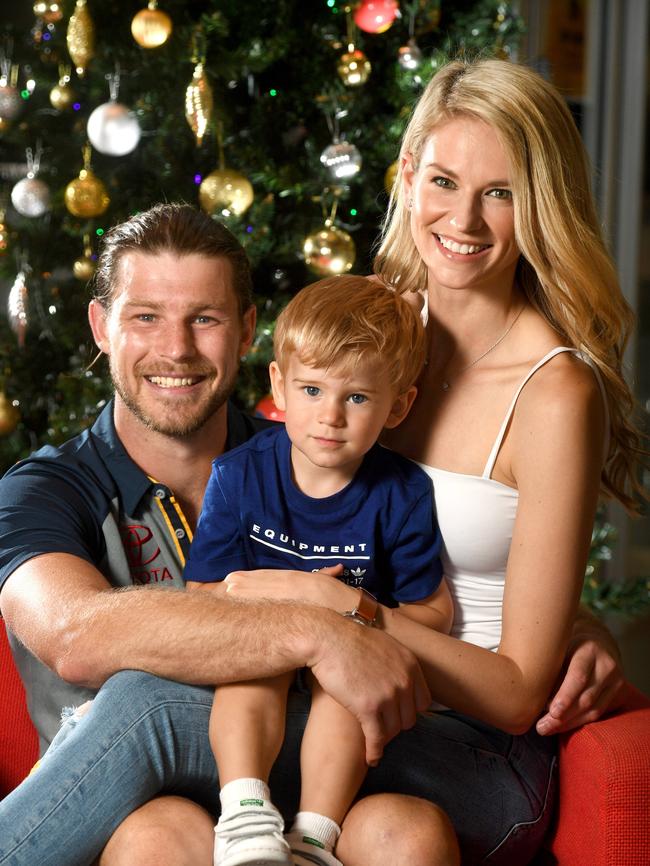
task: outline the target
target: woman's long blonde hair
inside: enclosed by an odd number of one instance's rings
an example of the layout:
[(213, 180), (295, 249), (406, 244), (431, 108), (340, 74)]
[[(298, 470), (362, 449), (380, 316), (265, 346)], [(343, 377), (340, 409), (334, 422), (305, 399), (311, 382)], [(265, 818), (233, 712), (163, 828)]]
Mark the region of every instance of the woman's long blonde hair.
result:
[(608, 400), (611, 425), (610, 446), (602, 477), (603, 492), (620, 500), (629, 511), (639, 510), (634, 494), (643, 494), (637, 475), (638, 460), (643, 451), (639, 432), (633, 421), (634, 398), (622, 374), (622, 358), (634, 317), (622, 294), (615, 268), (604, 242), (591, 189), (589, 167), (585, 149), (570, 112), (558, 91), (532, 70), (506, 60), (484, 59), (451, 61), (432, 78), (416, 106), (403, 137), (400, 159), (375, 263), (375, 272), (388, 284), (402, 292), (422, 290), (427, 284), (427, 270), (414, 244), (402, 180), (403, 158), (409, 156), (417, 171), (425, 142), (436, 124), (464, 114), (486, 122), (496, 131), (509, 160), (513, 195), (516, 241), (521, 252), (516, 281), (531, 303), (568, 344), (586, 353), (601, 370)]

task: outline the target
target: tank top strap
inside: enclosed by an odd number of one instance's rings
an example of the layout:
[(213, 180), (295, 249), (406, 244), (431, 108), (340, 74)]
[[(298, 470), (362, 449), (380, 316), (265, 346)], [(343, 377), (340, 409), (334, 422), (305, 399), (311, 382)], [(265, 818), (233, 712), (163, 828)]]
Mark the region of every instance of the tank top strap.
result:
[(487, 460), (482, 476), (484, 478), (490, 478), (508, 426), (515, 408), (519, 395), (531, 377), (544, 365), (559, 353), (570, 352), (591, 367), (597, 380), (605, 408), (605, 426), (604, 459), (608, 452), (609, 446), (609, 415), (605, 389), (600, 372), (597, 367), (590, 358), (579, 350), (569, 347), (558, 346), (554, 348), (538, 361), (528, 372), (517, 388)]

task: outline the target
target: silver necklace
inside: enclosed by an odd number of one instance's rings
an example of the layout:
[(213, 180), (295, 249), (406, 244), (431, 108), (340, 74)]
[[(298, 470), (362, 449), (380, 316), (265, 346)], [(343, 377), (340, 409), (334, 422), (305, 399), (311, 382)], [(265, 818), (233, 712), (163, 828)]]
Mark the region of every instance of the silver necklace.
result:
[[(485, 351), (470, 363), (459, 371), (458, 370), (457, 376), (459, 376), (474, 366), (496, 348), (508, 335), (518, 320), (523, 311), (524, 306), (522, 306), (513, 320), (502, 335)], [(441, 389), (444, 391), (450, 390), (451, 384), (448, 379), (441, 382)]]

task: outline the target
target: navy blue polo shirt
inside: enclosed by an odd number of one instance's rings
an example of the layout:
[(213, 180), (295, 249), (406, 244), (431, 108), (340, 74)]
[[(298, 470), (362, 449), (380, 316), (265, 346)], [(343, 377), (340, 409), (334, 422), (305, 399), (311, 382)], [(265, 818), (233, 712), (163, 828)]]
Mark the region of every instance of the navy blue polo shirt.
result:
[[(0, 481), (0, 587), (19, 566), (35, 556), (48, 553), (67, 553), (81, 558), (96, 566), (115, 588), (137, 585), (185, 586), (182, 576), (193, 534), (171, 489), (146, 475), (127, 454), (114, 428), (112, 400), (91, 428), (58, 447), (46, 446), (12, 467)], [(47, 746), (58, 729), (61, 707), (77, 705), (95, 693), (64, 682), (30, 653), (8, 632), (16, 663), (25, 685), (30, 714), (39, 732), (42, 750)], [(241, 444), (271, 422), (249, 417), (229, 403), (227, 449)]]

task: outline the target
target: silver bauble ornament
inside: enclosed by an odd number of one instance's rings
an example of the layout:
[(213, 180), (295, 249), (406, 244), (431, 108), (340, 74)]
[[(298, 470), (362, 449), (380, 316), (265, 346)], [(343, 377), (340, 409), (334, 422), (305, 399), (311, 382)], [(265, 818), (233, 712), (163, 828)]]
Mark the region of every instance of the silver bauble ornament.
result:
[(421, 66), (423, 59), (422, 52), (414, 40), (410, 40), (407, 44), (399, 48), (398, 55), (398, 62), (401, 67), (407, 70), (415, 70)]
[(21, 110), (23, 103), (19, 92), (17, 88), (6, 81), (3, 77), (0, 81), (0, 116), (5, 122), (13, 120)]
[(16, 183), (11, 192), (11, 201), (16, 211), (20, 214), (27, 217), (40, 217), (50, 209), (50, 191), (46, 183), (36, 177), (29, 175)]
[(362, 157), (357, 147), (352, 143), (345, 141), (335, 141), (323, 150), (320, 157), (320, 161), (327, 169), (330, 175), (333, 180), (341, 180), (350, 178), (357, 174), (361, 168), (362, 164)]
[(141, 134), (141, 129), (135, 114), (125, 106), (114, 101), (109, 101), (96, 108), (91, 114), (87, 123), (87, 132), (88, 138), (95, 149), (102, 154), (116, 156), (123, 156), (133, 151), (139, 142)]

